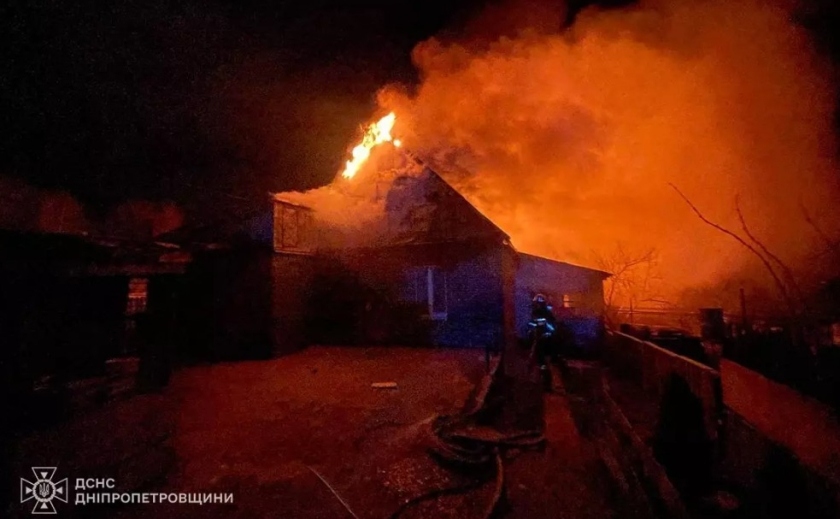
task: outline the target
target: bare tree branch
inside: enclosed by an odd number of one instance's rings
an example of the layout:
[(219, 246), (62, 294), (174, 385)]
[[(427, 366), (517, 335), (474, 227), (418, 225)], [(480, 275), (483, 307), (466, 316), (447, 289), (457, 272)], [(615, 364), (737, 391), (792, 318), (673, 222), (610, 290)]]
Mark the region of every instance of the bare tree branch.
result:
[(700, 211), (679, 189), (675, 184), (668, 183), (703, 222), (712, 227), (736, 240), (760, 259), (773, 279), (779, 291), (789, 308), (792, 315), (798, 314), (796, 307), (785, 285), (778, 275), (773, 267), (764, 255), (744, 239), (735, 233), (707, 219)]
[(650, 297), (657, 297), (651, 293), (651, 280), (655, 278), (652, 274), (655, 267), (657, 252), (653, 247), (637, 254), (629, 250), (621, 243), (617, 243), (614, 250), (607, 252), (592, 251), (595, 263), (602, 269), (613, 274), (605, 283), (605, 317), (610, 324), (614, 324), (618, 309), (622, 305), (629, 304), (631, 308), (635, 303)]
[(832, 240), (822, 229), (811, 216), (801, 199), (800, 198), (799, 204), (805, 220), (820, 238), (824, 241), (827, 248), (821, 255), (829, 252), (840, 253), (840, 240)]
[(747, 225), (745, 219), (741, 210), (738, 195), (735, 200), (736, 211), (743, 230), (747, 237), (760, 248), (765, 255), (778, 265), (798, 300), (797, 302), (801, 305), (804, 300), (802, 293), (791, 269), (774, 254), (768, 250), (766, 246), (761, 242), (752, 234)]
[(642, 302), (651, 303), (655, 303), (663, 305), (670, 307), (675, 307), (677, 306), (673, 303), (667, 300), (661, 299), (655, 297), (653, 298), (648, 298), (641, 301)]

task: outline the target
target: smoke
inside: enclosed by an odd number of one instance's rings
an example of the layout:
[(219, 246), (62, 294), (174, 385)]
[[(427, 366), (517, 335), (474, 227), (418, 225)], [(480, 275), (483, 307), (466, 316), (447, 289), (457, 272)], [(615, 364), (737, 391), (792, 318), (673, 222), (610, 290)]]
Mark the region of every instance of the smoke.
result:
[(184, 215), (181, 209), (173, 202), (157, 202), (142, 200), (131, 200), (122, 203), (112, 210), (103, 224), (103, 230), (107, 235), (140, 240), (152, 238), (174, 230), (182, 226), (184, 221)]
[[(838, 235), (838, 179), (833, 118), (835, 106), (831, 72), (815, 51), (806, 31), (791, 22), (791, 11), (784, 5), (748, 0), (672, 0), (607, 11), (592, 9), (581, 13), (572, 27), (562, 32), (531, 24), (506, 29), (507, 36), (444, 41), (434, 38), (416, 45), (412, 57), (422, 79), (415, 89), (393, 84), (379, 92), (380, 107), (398, 114), (393, 133), (404, 145), (437, 165), (440, 173), (511, 237), (519, 250), (591, 266), (621, 243), (626, 251), (657, 250), (660, 286), (654, 291), (672, 302), (712, 286), (727, 287), (735, 277), (767, 286), (767, 275), (743, 246), (701, 222), (668, 185), (673, 182), (709, 219), (734, 230), (741, 230), (735, 209), (736, 195), (751, 232), (787, 262), (801, 270), (812, 267), (807, 260), (820, 238), (802, 215), (803, 205), (827, 234)], [(510, 20), (529, 20), (512, 14)]]
[(278, 195), (281, 200), (309, 207), (315, 211), (315, 246), (322, 249), (337, 249), (351, 247), (372, 246), (387, 242), (392, 236), (393, 227), (389, 227), (389, 199), (398, 191), (391, 191), (396, 179), (402, 177), (418, 177), (424, 170), (413, 158), (403, 153), (394, 152), (395, 148), (389, 143), (374, 149), (360, 174), (350, 180), (344, 179), (339, 175), (331, 184), (303, 192), (285, 192)]
[(92, 217), (89, 210), (69, 192), (42, 189), (12, 177), (0, 176), (0, 229), (31, 232), (55, 233), (83, 235), (88, 234), (101, 234), (113, 237), (146, 240), (178, 228), (184, 223), (183, 211), (173, 202), (157, 202), (141, 200), (131, 200), (121, 203), (99, 218)]
[(92, 231), (92, 225), (81, 203), (69, 193), (62, 191), (53, 191), (40, 189), (12, 177), (0, 176), (0, 228), (9, 230), (77, 234), (86, 233)]

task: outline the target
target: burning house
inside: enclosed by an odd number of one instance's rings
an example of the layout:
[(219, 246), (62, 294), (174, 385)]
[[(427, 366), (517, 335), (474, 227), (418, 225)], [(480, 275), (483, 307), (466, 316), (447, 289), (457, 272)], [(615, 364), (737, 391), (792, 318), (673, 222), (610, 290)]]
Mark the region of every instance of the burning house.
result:
[[(580, 345), (596, 335), (603, 306), (603, 282), (610, 274), (601, 271), (521, 253), (512, 246), (509, 236), (480, 212), (434, 170), (408, 155), (401, 154), (383, 175), (355, 184), (346, 181), (316, 193), (282, 193), (275, 196), (274, 249), (279, 256), (314, 253), (311, 298), (313, 317), (317, 315), (322, 324), (311, 328), (314, 343), (407, 344), (499, 348), (507, 339), (524, 333), (530, 314), (530, 301), (537, 292), (547, 294), (562, 318), (571, 325)], [(361, 221), (348, 230), (346, 222), (355, 218)]]
[[(582, 345), (597, 335), (604, 304), (602, 283), (609, 273), (527, 254), (515, 250), (507, 233), (479, 211), (431, 167), (404, 150), (390, 134), (393, 114), (370, 126), (340, 179), (330, 185), (306, 192), (284, 192), (271, 196), (272, 211), (259, 210), (248, 222), (179, 230), (166, 237), (194, 255), (185, 279), (184, 332), (186, 336), (178, 342), (201, 345), (192, 357), (208, 360), (268, 357), (295, 350), (307, 344), (400, 344), (498, 348), (526, 330), (532, 296), (539, 292), (547, 295)], [(371, 155), (371, 149), (386, 142), (394, 152), (374, 156), (375, 167), (361, 167)]]

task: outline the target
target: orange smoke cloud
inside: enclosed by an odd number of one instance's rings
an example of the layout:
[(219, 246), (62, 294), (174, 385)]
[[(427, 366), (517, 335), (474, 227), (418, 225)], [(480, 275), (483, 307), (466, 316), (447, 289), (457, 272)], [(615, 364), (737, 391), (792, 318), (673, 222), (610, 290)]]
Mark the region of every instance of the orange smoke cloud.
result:
[[(804, 31), (791, 23), (789, 11), (763, 2), (720, 0), (689, 2), (650, 3), (626, 10), (583, 12), (573, 27), (562, 34), (530, 29), (486, 44), (472, 42), (446, 43), (433, 39), (418, 44), (412, 55), (422, 81), (412, 94), (399, 86), (388, 86), (378, 95), (383, 109), (397, 113), (401, 138), (411, 149), (437, 165), (441, 174), (511, 236), (519, 250), (590, 265), (620, 244), (628, 250), (658, 249), (659, 293), (673, 300), (685, 291), (716, 283), (754, 266), (749, 253), (732, 240), (703, 224), (667, 185), (674, 182), (709, 218), (738, 231), (734, 200), (737, 194), (751, 230), (787, 261), (799, 266), (818, 240), (801, 215), (801, 203), (832, 233), (838, 233), (836, 148), (832, 124), (833, 84)], [(756, 278), (766, 278), (760, 269), (754, 269)]]

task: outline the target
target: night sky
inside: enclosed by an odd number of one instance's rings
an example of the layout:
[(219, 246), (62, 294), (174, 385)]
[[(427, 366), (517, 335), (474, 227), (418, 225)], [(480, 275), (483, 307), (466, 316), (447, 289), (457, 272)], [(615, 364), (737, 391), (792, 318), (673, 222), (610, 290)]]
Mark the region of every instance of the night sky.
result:
[[(373, 111), (375, 91), (388, 81), (415, 82), (409, 54), (415, 43), (446, 30), (455, 35), (483, 8), (482, 2), (410, 2), (403, 0), (366, 2), (364, 7), (349, 7), (319, 0), (303, 2), (256, 0), (158, 2), (154, 0), (122, 0), (115, 2), (29, 0), (0, 12), (4, 54), (0, 76), (0, 111), (4, 120), (0, 144), (0, 175), (22, 178), (40, 188), (68, 190), (94, 212), (126, 199), (173, 199), (197, 215), (221, 203), (262, 199), (268, 191), (314, 187), (329, 181), (343, 162), (348, 140)], [(837, 9), (828, 1), (804, 19), (827, 51), (837, 54)], [(585, 2), (573, 3), (568, 22)]]

